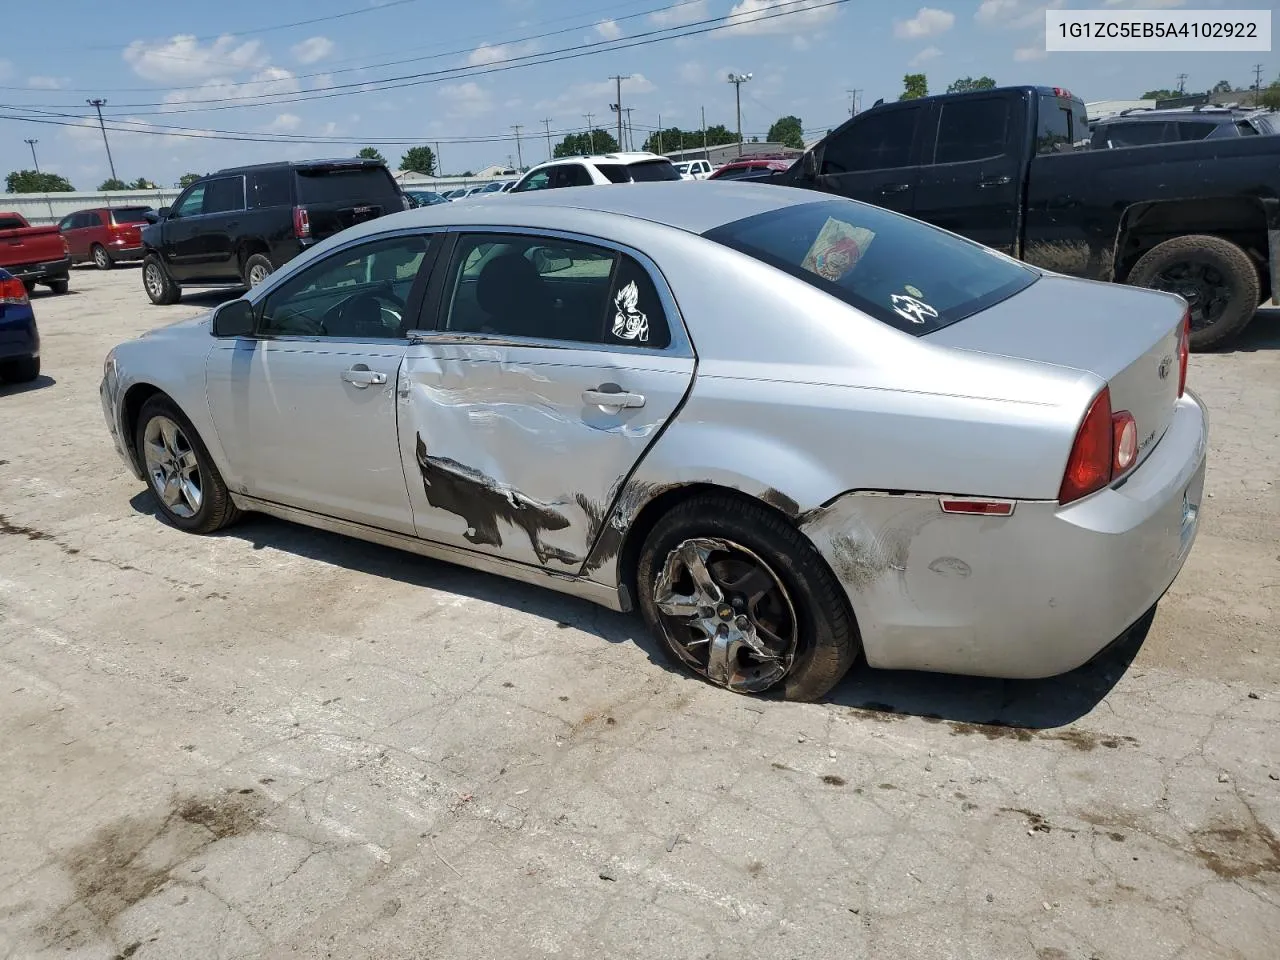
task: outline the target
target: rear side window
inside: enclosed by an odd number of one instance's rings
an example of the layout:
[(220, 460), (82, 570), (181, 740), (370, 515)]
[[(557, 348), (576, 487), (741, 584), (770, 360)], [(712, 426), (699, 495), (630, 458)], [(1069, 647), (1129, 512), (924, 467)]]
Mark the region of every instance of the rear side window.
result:
[(148, 221), (148, 214), (153, 213), (150, 207), (139, 207), (135, 208), (123, 208), (112, 210), (112, 219), (115, 224), (143, 223)]
[(1196, 141), (1205, 139), (1217, 131), (1230, 137), (1235, 133), (1230, 124), (1218, 124), (1211, 121), (1179, 121), (1176, 125), (1179, 139), (1183, 141)]
[(553, 187), (568, 187), (592, 185), (594, 182), (586, 168), (580, 164), (566, 164), (553, 168)]
[(84, 225), (88, 227), (95, 227), (104, 225), (101, 215), (96, 212), (91, 212), (84, 215), (85, 217), (85, 221)]
[(281, 167), (255, 171), (248, 174), (248, 203), (250, 207), (257, 209), (281, 206), (289, 206), (293, 204), (291, 187), (292, 175), (291, 168)]
[(377, 202), (391, 209), (399, 210), (402, 205), (397, 194), (397, 188), (385, 168), (338, 167), (334, 168), (301, 168), (297, 170), (298, 202), (302, 204)]
[(607, 178), (611, 183), (616, 184), (626, 183), (630, 181), (627, 169), (623, 164), (596, 164), (597, 170)]
[(26, 226), (22, 221), (11, 217), (0, 217), (0, 230), (20, 229)]
[(1036, 149), (1038, 155), (1070, 152), (1088, 144), (1090, 133), (1083, 105), (1074, 100), (1045, 94), (1039, 97), (1038, 123)]
[(1094, 146), (1117, 148), (1144, 146), (1166, 143), (1178, 139), (1176, 129), (1170, 129), (1174, 126), (1166, 122), (1149, 121), (1145, 122), (1117, 123), (1101, 125), (1094, 131)]
[(934, 155), (934, 163), (941, 164), (979, 160), (1002, 155), (1006, 152), (1011, 102), (1007, 97), (993, 97), (944, 102), (942, 109)]
[(206, 182), (203, 205), (203, 213), (210, 214), (243, 210), (245, 206), (244, 179), (241, 175), (214, 179)]
[(826, 144), (823, 153), (821, 173), (836, 174), (866, 170), (899, 168), (909, 165), (915, 129), (923, 108), (918, 106), (893, 108), (865, 114)]
[(1033, 283), (1040, 276), (1036, 271), (976, 244), (909, 218), (879, 208), (842, 199), (831, 199), (779, 209), (723, 225), (708, 232), (704, 236), (767, 263), (828, 293), (884, 323), (919, 337), (961, 320), (1011, 296)]
[(677, 181), (681, 179), (680, 174), (670, 162), (665, 160), (653, 160), (630, 164), (627, 169), (631, 179), (635, 182), (646, 182)]

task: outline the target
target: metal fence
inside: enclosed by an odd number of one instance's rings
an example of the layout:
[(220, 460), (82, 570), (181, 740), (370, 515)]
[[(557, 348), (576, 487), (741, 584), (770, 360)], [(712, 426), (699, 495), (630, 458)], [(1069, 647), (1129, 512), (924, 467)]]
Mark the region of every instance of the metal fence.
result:
[(176, 189), (109, 191), (0, 194), (0, 211), (21, 213), (31, 224), (55, 224), (68, 214), (87, 208), (116, 208), (132, 206), (150, 206), (157, 209), (171, 204), (181, 191)]

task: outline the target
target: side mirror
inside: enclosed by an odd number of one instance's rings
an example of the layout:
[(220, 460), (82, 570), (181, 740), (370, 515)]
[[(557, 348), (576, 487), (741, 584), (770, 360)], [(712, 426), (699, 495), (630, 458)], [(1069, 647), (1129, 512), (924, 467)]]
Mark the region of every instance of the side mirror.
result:
[(211, 330), (213, 336), (220, 338), (246, 336), (253, 334), (255, 323), (254, 306), (247, 299), (238, 299), (223, 304), (216, 309), (212, 317)]
[(158, 217), (161, 219), (168, 218), (171, 214), (171, 208), (166, 206), (167, 207), (161, 207), (158, 211)]
[(159, 216), (154, 212), (148, 211), (142, 215), (148, 224), (154, 224), (158, 222)]
[(818, 174), (816, 156), (815, 151), (809, 151), (804, 154), (801, 163), (801, 171), (803, 179), (810, 181), (816, 180)]

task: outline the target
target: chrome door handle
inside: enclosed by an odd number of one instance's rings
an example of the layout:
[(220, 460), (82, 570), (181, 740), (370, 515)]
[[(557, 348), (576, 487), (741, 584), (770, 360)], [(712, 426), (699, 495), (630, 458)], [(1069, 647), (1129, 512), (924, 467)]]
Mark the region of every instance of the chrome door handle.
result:
[(582, 399), (589, 405), (611, 408), (639, 408), (645, 405), (646, 399), (643, 395), (616, 390), (597, 389), (585, 389), (582, 394)]
[(383, 384), (387, 383), (387, 374), (373, 371), (361, 365), (343, 371), (341, 376), (343, 380), (361, 389), (366, 388), (371, 385)]

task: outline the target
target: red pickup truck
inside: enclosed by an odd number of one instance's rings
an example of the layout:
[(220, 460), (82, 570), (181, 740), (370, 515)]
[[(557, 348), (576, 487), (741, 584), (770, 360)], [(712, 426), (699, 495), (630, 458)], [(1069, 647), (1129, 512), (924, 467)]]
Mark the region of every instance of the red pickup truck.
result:
[(21, 214), (14, 212), (0, 212), (0, 267), (22, 281), (29, 293), (37, 283), (45, 284), (54, 294), (65, 294), (69, 288), (70, 259), (68, 246), (57, 225), (31, 227)]

